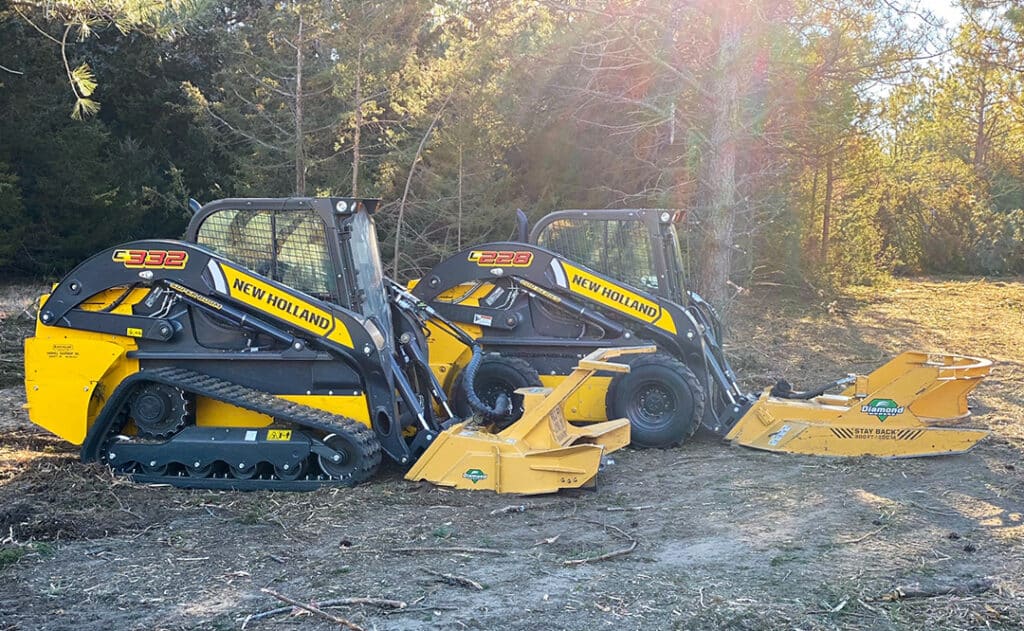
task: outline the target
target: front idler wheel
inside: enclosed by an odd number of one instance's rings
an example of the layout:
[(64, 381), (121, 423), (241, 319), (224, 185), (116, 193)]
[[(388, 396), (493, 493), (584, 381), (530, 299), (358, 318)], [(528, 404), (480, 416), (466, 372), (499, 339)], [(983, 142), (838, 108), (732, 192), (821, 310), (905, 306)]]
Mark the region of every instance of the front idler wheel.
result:
[(323, 474), (348, 486), (353, 486), (369, 479), (373, 476), (380, 462), (380, 448), (376, 438), (369, 429), (352, 422), (354, 426), (352, 430), (329, 434), (323, 438), (323, 443), (336, 453), (330, 455), (318, 454), (318, 463)]

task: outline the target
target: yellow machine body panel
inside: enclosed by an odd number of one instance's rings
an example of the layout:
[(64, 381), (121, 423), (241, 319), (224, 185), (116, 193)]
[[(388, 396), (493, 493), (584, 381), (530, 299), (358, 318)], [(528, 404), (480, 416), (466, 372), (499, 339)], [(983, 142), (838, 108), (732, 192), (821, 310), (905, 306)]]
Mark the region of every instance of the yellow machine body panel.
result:
[[(224, 402), (204, 397), (196, 397), (196, 425), (201, 426), (228, 427), (266, 427), (274, 421), (271, 417), (257, 412), (240, 408)], [(365, 395), (275, 395), (280, 398), (350, 418), (370, 427), (370, 421), (367, 403)]]
[(593, 483), (603, 456), (630, 444), (629, 422), (624, 418), (578, 427), (569, 424), (561, 412), (566, 400), (598, 371), (628, 372), (630, 366), (604, 361), (624, 354), (655, 351), (655, 346), (605, 349), (595, 351), (579, 362), (578, 367), (555, 388), (537, 387), (516, 390), (524, 397), (524, 412), (520, 420), (495, 434), (466, 422), (457, 424), (441, 433), (405, 476), (409, 480), (424, 480), (443, 486), (473, 490), (492, 490), (499, 493), (537, 494), (554, 492), (563, 488), (578, 488)]
[(726, 439), (748, 447), (772, 451), (835, 456), (911, 457), (960, 453), (968, 450), (990, 433), (986, 430), (958, 427), (958, 423), (969, 416), (966, 396), (991, 370), (992, 362), (984, 359), (954, 355), (905, 352), (866, 376), (858, 376), (854, 383), (838, 395), (823, 395), (807, 400), (772, 397), (767, 389), (727, 435)]
[(138, 371), (138, 361), (126, 358), (126, 353), (137, 348), (133, 338), (77, 330), (49, 327), (37, 323), (36, 336), (25, 339), (26, 390), (29, 416), (33, 423), (76, 445), (81, 444), (107, 395), (128, 376)]

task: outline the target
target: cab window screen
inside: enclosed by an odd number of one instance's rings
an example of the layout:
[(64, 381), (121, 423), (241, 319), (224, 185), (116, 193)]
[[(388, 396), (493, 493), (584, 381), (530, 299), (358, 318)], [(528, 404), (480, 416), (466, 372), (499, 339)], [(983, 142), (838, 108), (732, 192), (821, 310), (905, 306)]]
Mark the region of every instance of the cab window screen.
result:
[(555, 220), (543, 229), (537, 239), (538, 245), (554, 251), (571, 260), (580, 263), (605, 275), (641, 289), (652, 291), (658, 290), (658, 280), (654, 270), (647, 230), (643, 222), (635, 220), (605, 220), (589, 218)]
[(211, 214), (200, 227), (197, 236), (198, 243), (257, 273), (314, 296), (326, 299), (330, 298), (330, 289), (335, 273), (328, 253), (326, 231), (321, 220), (314, 214), (298, 211), (243, 210), (228, 209)]

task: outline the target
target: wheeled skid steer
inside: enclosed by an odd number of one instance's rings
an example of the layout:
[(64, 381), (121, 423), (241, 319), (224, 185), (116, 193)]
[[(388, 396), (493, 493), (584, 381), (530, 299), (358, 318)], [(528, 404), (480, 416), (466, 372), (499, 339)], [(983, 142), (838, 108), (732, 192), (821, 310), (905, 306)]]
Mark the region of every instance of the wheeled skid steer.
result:
[[(270, 489), (305, 490), (324, 485), (353, 485), (372, 478), (384, 456), (406, 467), (417, 466), (408, 476), (446, 485), (518, 493), (541, 493), (593, 483), (602, 455), (629, 443), (629, 423), (620, 420), (586, 432), (567, 432), (548, 395), (532, 397), (537, 409), (521, 432), (502, 435), (496, 451), (493, 427), (476, 427), (452, 411), (445, 393), (430, 372), (423, 329), (430, 318), (472, 347), (475, 343), (382, 274), (372, 215), (376, 201), (349, 198), (225, 199), (199, 208), (189, 226), (187, 241), (142, 240), (103, 250), (76, 267), (42, 299), (34, 335), (25, 341), (26, 385), (30, 420), (80, 447), (82, 460), (103, 462), (139, 481), (195, 488)], [(472, 391), (464, 394), (477, 414), (495, 414)], [(603, 363), (603, 353), (589, 359), (595, 368), (629, 370)], [(493, 456), (486, 462), (466, 457), (476, 450)], [(471, 351), (470, 373), (483, 357)]]
[[(722, 348), (722, 327), (713, 308), (684, 285), (684, 259), (676, 226), (682, 213), (666, 210), (574, 210), (551, 213), (528, 232), (522, 214), (519, 241), (488, 243), (466, 249), (437, 264), (415, 283), (412, 292), (469, 335), (487, 352), (471, 384), (485, 401), (508, 400), (512, 405), (491, 420), (497, 425), (510, 422), (522, 414), (515, 389), (532, 386), (557, 386), (579, 358), (596, 349), (651, 343), (658, 351), (630, 359), (630, 373), (601, 372), (567, 400), (563, 411), (570, 421), (585, 423), (626, 416), (630, 420), (633, 445), (664, 448), (682, 443), (701, 426), (736, 443), (761, 449), (832, 455), (920, 456), (966, 451), (988, 432), (960, 426), (968, 415), (967, 394), (990, 372), (989, 360), (951, 355), (904, 353), (867, 376), (846, 376), (803, 393), (782, 382), (758, 394), (743, 392)], [(439, 381), (451, 392), (456, 412), (469, 409), (462, 391), (469, 354), (461, 343), (441, 329), (428, 336), (431, 365)]]

